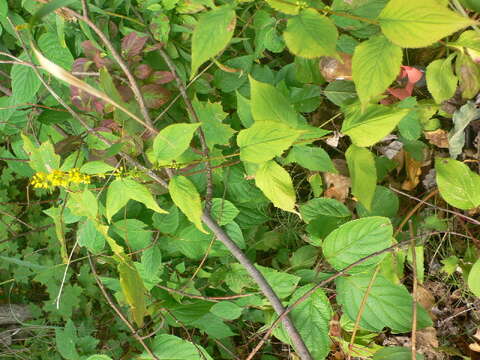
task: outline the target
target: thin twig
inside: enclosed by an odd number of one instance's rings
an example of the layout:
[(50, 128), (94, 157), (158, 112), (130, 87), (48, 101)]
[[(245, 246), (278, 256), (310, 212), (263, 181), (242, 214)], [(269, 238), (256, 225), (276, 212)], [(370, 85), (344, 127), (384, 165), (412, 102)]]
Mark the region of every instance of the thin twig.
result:
[(211, 302), (217, 302), (247, 297), (254, 295), (253, 293), (251, 294), (241, 294), (228, 296), (218, 297), (211, 297), (193, 294), (184, 292), (185, 291), (175, 289), (158, 284), (155, 285), (155, 286), (162, 289), (172, 293), (174, 293), (190, 298), (203, 300)]
[(107, 301), (111, 308), (112, 308), (122, 321), (128, 328), (136, 339), (143, 346), (146, 351), (154, 360), (160, 360), (152, 351), (137, 332), (133, 326), (130, 322), (124, 315), (118, 307), (114, 302), (106, 290), (103, 284), (100, 280), (98, 274), (96, 270), (95, 264), (88, 252), (88, 258), (90, 266), (96, 282), (100, 289), (104, 297)]

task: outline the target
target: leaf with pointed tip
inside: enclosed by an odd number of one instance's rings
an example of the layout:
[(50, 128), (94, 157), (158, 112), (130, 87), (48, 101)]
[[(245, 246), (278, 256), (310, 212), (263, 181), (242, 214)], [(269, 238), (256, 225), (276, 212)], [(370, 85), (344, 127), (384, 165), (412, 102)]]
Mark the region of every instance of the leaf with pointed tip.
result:
[(370, 210), (376, 187), (377, 175), (374, 156), (370, 151), (365, 148), (357, 147), (356, 145), (352, 144), (347, 150), (345, 154), (352, 183), (352, 193), (366, 209)]
[(166, 164), (176, 159), (185, 152), (188, 148), (196, 130), (201, 125), (196, 123), (194, 124), (180, 123), (170, 125), (161, 130), (155, 138), (153, 146), (153, 153), (156, 160), (161, 164)]

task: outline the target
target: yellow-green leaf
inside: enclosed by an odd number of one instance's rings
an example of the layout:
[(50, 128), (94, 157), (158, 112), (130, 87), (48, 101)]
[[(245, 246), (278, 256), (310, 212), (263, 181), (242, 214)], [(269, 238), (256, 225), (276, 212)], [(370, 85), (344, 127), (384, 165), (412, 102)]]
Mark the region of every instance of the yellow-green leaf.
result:
[(120, 277), (120, 283), (125, 299), (129, 305), (132, 316), (135, 322), (140, 329), (143, 325), (143, 319), (146, 313), (145, 294), (146, 291), (142, 280), (138, 272), (133, 263), (129, 262), (120, 262), (118, 265), (118, 269)]
[(358, 107), (349, 112), (342, 126), (342, 132), (350, 137), (353, 143), (358, 146), (364, 147), (373, 145), (389, 134), (405, 116), (409, 113), (410, 109), (401, 109), (383, 106), (384, 105), (370, 105), (363, 111)]
[(452, 61), (455, 54), (453, 54), (445, 59), (435, 60), (428, 65), (426, 71), (426, 78), (428, 90), (432, 95), (436, 103), (439, 104), (453, 96), (456, 90), (458, 79), (453, 72), (452, 65)]
[(475, 23), (475, 21), (459, 15), (444, 6), (438, 4), (437, 0), (390, 0), (386, 7), (383, 9), (378, 18), (382, 31), (389, 40), (402, 47), (409, 48), (413, 48), (426, 47), (459, 30)]
[(301, 8), (298, 1), (294, 0), (266, 0), (269, 5), (274, 9), (289, 15), (294, 15), (298, 14)]
[(283, 124), (270, 121), (261, 121), (256, 123), (251, 127), (240, 132), (237, 138), (237, 142), (240, 148), (240, 156), (241, 160), (256, 163), (262, 163), (272, 159), (276, 156), (280, 155), (291, 146), (301, 133), (300, 131), (291, 128)]
[(287, 46), (293, 54), (306, 58), (313, 58), (323, 56), (336, 56), (336, 45), (338, 34), (336, 27), (330, 19), (325, 16), (321, 15), (316, 11), (312, 9), (306, 9), (296, 16), (289, 19), (283, 35)]
[(169, 183), (169, 189), (170, 195), (173, 201), (187, 217), (196, 227), (199, 231), (209, 234), (203, 227), (201, 219), (203, 210), (202, 209), (201, 198), (194, 184), (185, 176), (174, 176)]
[(181, 154), (187, 150), (189, 146), (195, 131), (201, 125), (198, 123), (194, 124), (182, 123), (170, 125), (161, 130), (154, 140), (153, 149), (154, 158), (161, 164), (166, 164), (178, 158)]
[(468, 285), (470, 289), (475, 296), (480, 297), (480, 259), (475, 262), (475, 263), (472, 267), (469, 274), (468, 279)]
[(377, 175), (374, 156), (371, 152), (364, 148), (358, 147), (352, 144), (347, 150), (345, 154), (352, 183), (352, 193), (367, 210), (371, 210), (372, 203), (376, 188)]
[(192, 49), (191, 78), (195, 75), (199, 67), (207, 60), (215, 56), (224, 49), (232, 38), (236, 23), (235, 12), (231, 6), (226, 5), (215, 9), (201, 15), (198, 23), (193, 33), (192, 40)]
[(456, 160), (443, 158), (436, 158), (435, 163), (436, 175), (436, 179), (440, 194), (447, 203), (460, 209), (468, 210), (480, 206), (480, 176), (469, 169), (468, 166)]
[(261, 189), (267, 198), (277, 207), (286, 211), (295, 212), (295, 207), (296, 197), (291, 177), (290, 177), (289, 173), (274, 161), (269, 161), (260, 166), (256, 173), (255, 178), (256, 186)]
[(403, 55), (402, 50), (399, 46), (395, 45), (383, 36), (376, 36), (358, 45), (355, 49), (352, 61), (352, 74), (358, 95), (362, 104), (367, 104), (371, 100), (384, 92), (395, 79), (399, 73)]

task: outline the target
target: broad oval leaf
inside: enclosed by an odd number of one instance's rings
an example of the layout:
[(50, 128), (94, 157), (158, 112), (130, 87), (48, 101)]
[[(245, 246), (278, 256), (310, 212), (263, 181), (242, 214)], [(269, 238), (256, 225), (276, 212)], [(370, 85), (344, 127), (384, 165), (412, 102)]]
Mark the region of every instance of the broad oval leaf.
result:
[(272, 159), (276, 156), (280, 155), (291, 146), (301, 133), (301, 132), (282, 124), (271, 121), (256, 122), (250, 128), (240, 131), (237, 138), (237, 143), (240, 148), (240, 157), (242, 161), (257, 163), (261, 163)]
[(291, 127), (296, 128), (298, 124), (298, 116), (296, 112), (285, 95), (273, 86), (269, 84), (258, 81), (250, 77), (251, 95), (251, 112), (253, 117), (256, 122), (264, 121), (277, 122)]
[(161, 130), (155, 138), (153, 146), (153, 153), (156, 160), (162, 164), (168, 163), (177, 158), (190, 147), (189, 146), (195, 131), (200, 125), (199, 123), (193, 124), (182, 123), (180, 124), (173, 124), (168, 126)]
[(146, 290), (139, 274), (133, 263), (119, 262), (118, 269), (120, 277), (120, 283), (125, 299), (129, 305), (134, 320), (138, 327), (143, 327), (143, 319), (146, 314), (145, 294)]
[(351, 213), (349, 209), (342, 203), (337, 200), (329, 198), (315, 198), (300, 206), (300, 212), (304, 221), (308, 223), (316, 218), (320, 216), (329, 216), (337, 218), (343, 218), (350, 217)]
[(400, 47), (391, 43), (388, 39), (383, 36), (377, 36), (359, 44), (355, 49), (352, 60), (352, 74), (358, 95), (362, 104), (367, 104), (374, 98), (383, 93), (395, 79), (399, 73), (403, 55)]
[(292, 0), (266, 0), (269, 5), (274, 9), (289, 15), (294, 15), (298, 14), (301, 8), (298, 1)]
[(391, 0), (382, 11), (378, 18), (382, 31), (389, 40), (402, 47), (411, 48), (426, 47), (443, 38), (461, 29), (475, 23), (476, 22), (460, 15), (439, 4), (437, 0)]
[(365, 148), (358, 147), (355, 145), (351, 145), (347, 150), (345, 154), (352, 183), (352, 194), (370, 211), (376, 187), (377, 175), (374, 156), (370, 151)]
[(109, 356), (105, 355), (97, 354), (93, 355), (92, 355), (87, 358), (87, 360), (112, 360)]
[[(347, 222), (330, 233), (325, 239), (322, 245), (323, 252), (326, 259), (335, 270), (341, 270), (351, 264), (365, 257), (374, 253), (385, 249), (392, 245), (392, 240), (393, 228), (389, 219), (382, 217), (367, 217)], [(379, 263), (387, 254), (384, 253), (369, 259), (350, 270), (349, 273), (356, 273), (364, 271), (373, 267)]]
[(255, 182), (258, 188), (260, 188), (267, 198), (277, 207), (286, 211), (295, 212), (295, 203), (296, 199), (295, 190), (294, 191), (292, 180), (289, 173), (274, 161), (269, 161), (260, 166), (255, 175)]
[[(383, 275), (378, 274), (372, 285), (368, 295), (360, 322), (360, 326), (365, 329), (370, 331), (379, 332), (386, 327), (390, 328), (393, 333), (401, 333), (410, 332), (412, 325), (412, 312), (413, 302), (411, 296), (403, 285), (396, 285), (387, 280)], [(363, 299), (369, 285), (372, 275), (371, 273), (366, 273), (345, 277), (341, 277), (336, 280), (337, 294), (337, 300), (350, 319), (356, 319), (358, 313)], [(421, 329), (432, 325), (432, 322), (424, 308), (417, 304), (417, 329)]]
[(323, 56), (336, 56), (336, 45), (338, 34), (336, 27), (330, 19), (323, 15), (320, 15), (315, 9), (306, 9), (296, 16), (289, 19), (285, 30), (283, 34), (286, 44), (289, 49), (293, 54), (306, 58), (313, 58)]
[(204, 233), (209, 234), (203, 227), (201, 219), (203, 213), (200, 195), (195, 186), (186, 176), (175, 176), (170, 180), (168, 190), (169, 188), (170, 195), (173, 201), (194, 225), (199, 230)]
[(100, 161), (92, 161), (86, 163), (80, 168), (80, 172), (86, 174), (105, 174), (103, 173), (114, 171), (115, 169), (114, 167), (104, 162)]
[(219, 198), (213, 198), (210, 211), (212, 216), (217, 222), (220, 226), (226, 225), (233, 222), (235, 218), (239, 213), (239, 211), (234, 204), (227, 200)]
[(299, 145), (292, 147), (286, 159), (286, 163), (295, 162), (307, 169), (314, 171), (320, 171), (332, 173), (336, 173), (338, 172), (328, 154), (325, 150), (319, 147), (314, 147)]
[(468, 285), (472, 293), (476, 296), (480, 298), (480, 259), (474, 263), (469, 273), (468, 280)]
[(468, 166), (458, 161), (452, 159), (436, 158), (435, 162), (436, 176), (436, 181), (441, 195), (447, 203), (460, 209), (466, 210), (475, 208), (480, 205), (480, 176), (469, 169)]
[[(412, 352), (411, 348), (407, 347), (398, 347), (392, 346), (394, 347), (386, 347), (379, 350), (373, 356), (372, 360), (412, 360)], [(416, 360), (424, 360), (424, 355), (416, 353)]]
[[(329, 325), (333, 312), (329, 301), (326, 295), (321, 289), (316, 289), (308, 298), (293, 309), (291, 313), (291, 317), (297, 329), (314, 359), (318, 360), (325, 359), (330, 351)], [(289, 302), (290, 306), (314, 286), (313, 285), (306, 285), (296, 290)], [(282, 341), (286, 343), (291, 343), (283, 325), (274, 330), (273, 334)]]
[[(173, 335), (165, 334), (155, 335), (152, 347), (152, 351), (159, 360), (213, 360), (212, 358), (201, 345), (195, 344)], [(151, 356), (145, 352), (138, 357), (139, 360), (152, 360)]]
[(433, 61), (427, 66), (426, 73), (426, 78), (428, 90), (432, 95), (436, 103), (440, 104), (444, 101), (454, 96), (458, 81), (458, 79), (453, 72), (452, 65), (452, 60), (455, 55), (454, 53), (446, 59), (441, 59)]
[(159, 207), (151, 192), (149, 191), (147, 187), (129, 178), (120, 178), (113, 181), (108, 187), (106, 205), (106, 216), (109, 221), (121, 208), (125, 206), (130, 199), (143, 203), (148, 208), (159, 213), (168, 213)]
[(236, 23), (235, 12), (231, 6), (226, 5), (215, 9), (201, 15), (198, 23), (193, 33), (192, 40), (192, 49), (191, 78), (195, 75), (198, 69), (204, 62), (213, 57), (223, 50), (232, 38)]
[(356, 108), (349, 112), (342, 126), (342, 132), (350, 137), (355, 145), (364, 147), (373, 145), (389, 134), (405, 116), (409, 113), (410, 109), (398, 109), (381, 105), (371, 105), (362, 112), (361, 108)]

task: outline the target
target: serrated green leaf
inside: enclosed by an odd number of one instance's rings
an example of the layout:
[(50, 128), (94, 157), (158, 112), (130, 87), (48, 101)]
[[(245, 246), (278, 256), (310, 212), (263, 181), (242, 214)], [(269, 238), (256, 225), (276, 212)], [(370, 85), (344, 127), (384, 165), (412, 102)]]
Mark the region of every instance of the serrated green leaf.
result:
[[(213, 360), (212, 358), (201, 345), (192, 343), (173, 335), (165, 334), (156, 335), (153, 341), (152, 351), (159, 360)], [(152, 358), (149, 354), (144, 353), (137, 358), (140, 360), (151, 360)]]
[(287, 163), (295, 162), (303, 167), (313, 171), (319, 171), (332, 173), (336, 173), (338, 172), (328, 154), (326, 151), (319, 147), (315, 147), (296, 145), (298, 146), (293, 146), (286, 158)]
[(210, 308), (210, 312), (221, 318), (228, 320), (234, 320), (240, 317), (243, 309), (241, 307), (234, 303), (229, 301), (222, 301), (220, 302), (215, 304)]
[(223, 50), (228, 44), (232, 38), (236, 23), (235, 12), (231, 6), (227, 5), (215, 9), (201, 15), (193, 33), (192, 40), (192, 50), (191, 77), (195, 76), (198, 69), (204, 62), (213, 57)]
[(337, 218), (343, 218), (350, 217), (351, 213), (349, 209), (342, 203), (334, 199), (328, 198), (315, 198), (300, 206), (300, 212), (304, 221), (308, 223), (321, 215), (325, 216), (329, 216)]
[[(15, 104), (24, 104), (32, 101), (40, 88), (41, 84), (39, 79), (32, 68), (24, 65), (14, 64), (10, 73), (11, 79), (11, 84), (13, 96), (15, 100)], [(20, 56), (20, 60), (29, 61), (29, 58), (23, 54)]]
[(66, 69), (66, 70), (70, 71), (74, 60), (72, 55), (67, 47), (63, 47), (60, 43), (57, 35), (51, 32), (47, 32), (40, 37), (38, 41), (38, 45), (40, 49), (50, 60)]
[(196, 123), (194, 124), (181, 123), (179, 124), (173, 124), (168, 126), (161, 130), (155, 138), (153, 146), (153, 154), (155, 159), (161, 164), (166, 164), (176, 159), (185, 152), (188, 148), (196, 130), (201, 125)]
[(362, 113), (361, 109), (357, 108), (347, 114), (347, 116), (342, 125), (342, 132), (350, 137), (355, 145), (362, 147), (370, 146), (375, 144), (389, 134), (401, 120), (404, 117), (409, 113), (410, 109), (397, 109), (380, 105), (369, 105)]
[[(413, 302), (411, 296), (403, 285), (395, 285), (389, 281), (382, 275), (378, 274), (370, 289), (360, 323), (361, 327), (367, 330), (377, 332), (382, 331), (384, 327), (389, 327), (393, 333), (405, 333), (410, 331), (412, 326), (412, 312)], [(372, 275), (370, 272), (363, 274), (357, 274), (347, 277), (341, 277), (336, 280), (337, 290), (337, 300), (350, 319), (356, 319), (358, 313), (363, 299), (370, 282)], [(417, 304), (417, 329), (421, 329), (432, 325), (432, 322), (424, 308)]]
[(129, 304), (131, 313), (134, 320), (138, 327), (143, 327), (143, 319), (146, 314), (145, 294), (146, 290), (139, 274), (133, 263), (120, 262), (117, 266), (120, 277), (120, 284), (127, 303)]
[(266, 197), (277, 207), (286, 211), (295, 212), (295, 206), (296, 196), (291, 177), (289, 173), (274, 161), (273, 160), (267, 162), (260, 166), (255, 175), (255, 182), (258, 188), (260, 188)]
[(300, 280), (300, 277), (284, 272), (279, 271), (271, 268), (255, 265), (262, 274), (280, 299), (285, 298), (293, 293), (297, 285)]
[(283, 34), (286, 44), (289, 49), (293, 54), (306, 58), (313, 58), (323, 56), (336, 56), (336, 45), (338, 34), (336, 27), (330, 19), (323, 15), (320, 15), (315, 9), (307, 9), (288, 20), (286, 29)]
[(109, 186), (107, 191), (106, 210), (106, 216), (109, 221), (120, 209), (126, 205), (129, 200), (134, 200), (143, 203), (148, 208), (159, 213), (168, 213), (159, 207), (151, 192), (149, 191), (147, 187), (129, 178), (120, 178), (113, 181)]
[(433, 61), (427, 66), (426, 73), (426, 78), (428, 90), (432, 95), (436, 103), (439, 104), (453, 96), (457, 87), (458, 79), (453, 72), (452, 61), (455, 54), (453, 54), (446, 59), (441, 59)]
[(465, 129), (471, 121), (478, 119), (480, 116), (480, 111), (473, 102), (468, 102), (467, 104), (463, 105), (460, 109), (456, 110), (453, 116), (453, 123), (454, 127), (450, 131), (448, 135), (448, 141), (450, 156), (455, 159), (456, 157), (462, 153), (463, 148), (465, 144)]
[(373, 216), (383, 216), (391, 218), (395, 217), (399, 208), (399, 201), (398, 197), (394, 192), (387, 188), (382, 186), (376, 186), (374, 197), (372, 203), (371, 209), (369, 212), (361, 203), (357, 203), (356, 209), (358, 214), (360, 217)]
[(352, 60), (352, 75), (358, 95), (362, 104), (366, 104), (379, 95), (383, 93), (396, 78), (399, 73), (403, 55), (402, 50), (399, 46), (395, 45), (383, 36), (377, 36), (363, 42), (355, 48)]
[[(325, 239), (322, 245), (323, 253), (326, 259), (335, 270), (340, 270), (362, 258), (384, 249), (392, 245), (392, 239), (393, 229), (389, 219), (382, 217), (367, 217), (347, 222), (330, 233)], [(348, 273), (358, 273), (370, 269), (378, 264), (386, 256), (384, 254), (373, 257), (352, 269)]]
[(98, 212), (98, 203), (97, 199), (93, 193), (90, 190), (86, 189), (82, 192), (72, 192), (69, 197), (67, 205), (73, 214), (80, 216), (84, 216), (90, 219), (95, 220)]
[(294, 15), (298, 14), (301, 8), (297, 0), (266, 0), (269, 5), (274, 9), (289, 15)]
[(209, 234), (203, 227), (201, 219), (203, 212), (200, 196), (194, 184), (189, 179), (184, 176), (174, 176), (169, 183), (169, 189), (170, 195), (173, 201), (178, 207), (196, 227), (197, 229), (206, 234)]
[[(333, 312), (327, 297), (321, 289), (318, 289), (310, 295), (308, 299), (296, 306), (291, 313), (291, 317), (297, 329), (314, 359), (325, 359), (330, 351), (329, 325)], [(291, 305), (312, 288), (312, 285), (306, 285), (296, 290), (288, 304)], [(291, 343), (287, 334), (282, 324), (282, 327), (278, 327), (274, 330), (273, 334), (282, 341), (286, 343)]]
[(55, 329), (55, 334), (56, 346), (59, 353), (66, 359), (71, 360), (81, 359), (76, 349), (77, 333), (75, 326), (71, 319), (68, 319), (64, 329)]
[(124, 240), (131, 250), (135, 251), (139, 251), (146, 248), (151, 245), (151, 241), (153, 234), (150, 230), (146, 229), (147, 225), (141, 221), (136, 219), (122, 219), (116, 222), (109, 228), (112, 230), (119, 236)]
[(468, 285), (470, 290), (475, 296), (480, 297), (480, 259), (474, 263), (474, 264), (470, 270), (468, 277)]
[(53, 144), (49, 141), (42, 143), (40, 147), (35, 146), (27, 136), (21, 133), (21, 135), (23, 142), (23, 148), (30, 158), (29, 164), (32, 169), (38, 172), (50, 173), (53, 170), (57, 170), (60, 166), (60, 156), (56, 154)]
[(444, 6), (439, 5), (436, 0), (391, 0), (382, 11), (378, 18), (382, 31), (389, 40), (402, 47), (409, 48), (413, 48), (426, 47), (443, 38), (463, 28), (476, 23), (474, 21), (457, 14)]
[(435, 161), (436, 179), (440, 194), (447, 203), (460, 209), (466, 210), (475, 208), (480, 205), (480, 176), (469, 169), (468, 166), (456, 160), (436, 157)]
[(286, 96), (272, 85), (258, 81), (251, 77), (250, 76), (251, 96), (251, 111), (255, 122), (267, 121), (271, 122), (275, 122), (295, 128), (298, 126), (298, 116)]
[(95, 225), (93, 221), (89, 219), (80, 223), (78, 228), (77, 235), (77, 241), (80, 246), (84, 246), (90, 251), (95, 254), (99, 254), (104, 248), (105, 244), (105, 237), (97, 230)]
[(357, 97), (357, 95), (354, 83), (352, 81), (342, 80), (337, 80), (339, 81), (334, 81), (328, 84), (328, 85), (324, 90), (324, 95), (333, 103), (338, 106), (342, 106), (350, 103), (354, 101)]
[(213, 198), (211, 206), (211, 213), (212, 217), (216, 220), (218, 224), (222, 226), (231, 223), (239, 213), (239, 210), (229, 201), (224, 199), (218, 198)]
[(116, 169), (112, 166), (101, 161), (92, 161), (86, 163), (80, 168), (80, 172), (86, 174), (103, 174), (114, 170)]
[(250, 128), (240, 131), (237, 138), (237, 143), (240, 148), (240, 160), (255, 163), (262, 163), (282, 154), (285, 150), (289, 148), (299, 136), (301, 132), (282, 124), (270, 121), (255, 122)]
[(376, 187), (377, 177), (374, 155), (371, 152), (364, 148), (358, 147), (352, 144), (347, 150), (345, 154), (352, 183), (352, 194), (369, 210), (370, 210)]

